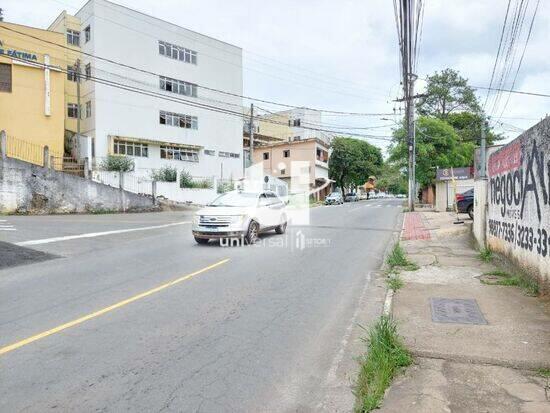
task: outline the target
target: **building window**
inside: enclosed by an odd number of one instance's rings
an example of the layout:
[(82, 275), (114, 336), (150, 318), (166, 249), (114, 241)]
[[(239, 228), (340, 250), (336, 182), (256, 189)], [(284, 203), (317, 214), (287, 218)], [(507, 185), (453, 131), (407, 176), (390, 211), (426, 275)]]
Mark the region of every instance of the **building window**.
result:
[(159, 120), (160, 124), (190, 129), (198, 129), (198, 118), (195, 116), (193, 116), (182, 114), (160, 111), (160, 115)]
[(74, 66), (67, 66), (67, 80), (74, 82), (78, 81), (77, 80), (77, 76)]
[(90, 41), (91, 35), (91, 30), (89, 24), (84, 30), (85, 37), (85, 41), (86, 43)]
[(159, 54), (167, 57), (187, 63), (197, 64), (197, 52), (186, 48), (168, 43), (163, 41), (159, 41)]
[(215, 150), (206, 150), (205, 148), (204, 153), (207, 155), (211, 156), (215, 156), (216, 154)]
[(295, 141), (300, 141), (301, 140), (301, 136), (296, 136), (292, 139)]
[(269, 152), (264, 152), (263, 154), (263, 158), (264, 160), (268, 160), (269, 158)]
[(114, 142), (114, 154), (121, 155), (125, 155), (139, 157), (148, 157), (148, 145), (146, 144), (115, 139)]
[(11, 66), (10, 64), (0, 63), (0, 92), (6, 92), (10, 93), (12, 90), (12, 77)]
[(160, 153), (160, 157), (163, 159), (177, 160), (193, 162), (197, 162), (199, 161), (197, 152), (190, 151), (176, 146), (161, 146)]
[(328, 152), (320, 148), (316, 148), (316, 158), (317, 160), (325, 163), (328, 162)]
[(72, 103), (68, 103), (67, 106), (67, 117), (70, 118), (78, 118), (79, 116), (79, 109), (77, 104)]
[(87, 63), (85, 66), (85, 76), (86, 80), (89, 80), (91, 77), (91, 63)]
[(240, 154), (239, 153), (223, 152), (222, 151), (218, 152), (218, 154), (219, 157), (236, 158), (236, 159), (240, 158)]
[(289, 126), (300, 127), (301, 125), (301, 120), (299, 119), (295, 119), (293, 120), (289, 120)]
[(193, 97), (197, 97), (197, 85), (192, 83), (187, 82), (162, 76), (159, 76), (160, 85), (160, 89), (170, 92)]
[(67, 43), (71, 45), (78, 46), (80, 45), (80, 32), (78, 31), (67, 29)]
[(290, 150), (288, 149), (289, 150), (284, 150), (283, 153), (283, 157), (288, 158), (290, 157)]
[(86, 118), (90, 118), (92, 115), (92, 103), (91, 101), (87, 101), (86, 103), (85, 110), (85, 114)]
[(281, 169), (280, 172), (281, 175), (285, 175), (286, 173), (286, 169)]

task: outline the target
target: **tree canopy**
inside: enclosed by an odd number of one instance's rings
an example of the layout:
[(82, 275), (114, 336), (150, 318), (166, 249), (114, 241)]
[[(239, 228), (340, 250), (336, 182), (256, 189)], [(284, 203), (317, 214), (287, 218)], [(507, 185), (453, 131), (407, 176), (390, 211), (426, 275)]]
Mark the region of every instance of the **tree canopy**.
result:
[[(423, 186), (431, 184), (435, 178), (436, 168), (457, 167), (469, 166), (473, 164), (474, 143), (461, 141), (457, 132), (449, 123), (437, 118), (422, 116), (416, 121), (416, 180)], [(408, 151), (405, 128), (401, 127), (394, 132), (394, 142), (390, 149), (390, 161), (395, 163), (399, 167), (407, 167)]]
[(466, 79), (460, 76), (458, 72), (449, 68), (427, 77), (427, 87), (423, 97), (419, 99), (417, 106), (418, 114), (425, 116), (431, 116), (446, 120), (450, 114), (462, 112), (469, 112), (473, 114), (481, 114), (481, 109), (473, 88), (469, 86)]
[(338, 137), (333, 140), (331, 145), (332, 151), (329, 161), (329, 172), (330, 178), (335, 180), (338, 186), (344, 193), (344, 188), (349, 186), (356, 187), (365, 183), (370, 175), (377, 175), (383, 163), (382, 155), (379, 148), (364, 141), (347, 137)]

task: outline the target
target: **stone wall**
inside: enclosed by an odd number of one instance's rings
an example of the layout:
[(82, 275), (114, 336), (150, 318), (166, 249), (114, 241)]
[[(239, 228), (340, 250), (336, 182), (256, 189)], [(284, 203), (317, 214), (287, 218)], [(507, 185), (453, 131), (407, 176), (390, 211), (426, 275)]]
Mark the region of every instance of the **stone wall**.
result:
[(541, 283), (543, 291), (550, 292), (550, 282), (550, 117), (548, 117), (525, 132), (509, 144), (502, 147), (490, 155), (488, 161), (488, 180), (487, 243), (490, 248), (509, 257)]
[(0, 213), (31, 213), (35, 214), (56, 213), (75, 213), (116, 211), (123, 212), (152, 210), (157, 208), (153, 205), (153, 198), (135, 194), (68, 174), (9, 158), (0, 159)]

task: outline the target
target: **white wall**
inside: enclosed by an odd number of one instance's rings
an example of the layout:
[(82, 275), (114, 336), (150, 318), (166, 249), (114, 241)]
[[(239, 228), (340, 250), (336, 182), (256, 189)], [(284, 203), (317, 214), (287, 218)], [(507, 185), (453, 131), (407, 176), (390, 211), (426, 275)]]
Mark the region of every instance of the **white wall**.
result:
[(525, 132), (515, 140), (491, 154), (488, 160), (488, 179), (487, 244), (491, 249), (506, 255), (520, 265), (541, 282), (543, 291), (550, 292), (550, 118), (550, 116)]
[[(137, 171), (158, 168), (164, 164), (172, 164), (197, 176), (220, 176), (223, 162), (223, 178), (238, 178), (242, 176), (242, 118), (191, 106), (186, 103), (176, 102), (135, 93), (92, 82), (85, 82), (93, 102), (93, 117), (84, 128), (95, 140), (96, 156), (102, 157), (108, 154), (108, 136), (113, 135), (190, 145), (197, 145), (210, 150), (239, 153), (240, 159), (207, 156), (201, 150), (198, 163), (161, 160), (159, 148), (149, 144), (149, 158), (135, 158)], [(82, 29), (90, 23), (92, 41), (82, 44), (84, 51), (154, 73), (189, 82), (242, 95), (242, 49), (120, 6), (100, 0), (91, 0), (78, 14), (82, 21)], [(185, 100), (191, 103), (199, 103), (239, 111), (242, 104), (242, 99), (209, 91), (199, 88), (197, 98), (161, 91), (159, 87), (159, 77), (153, 74), (141, 72), (92, 58), (93, 76), (164, 95), (168, 99)], [(160, 39), (198, 52), (198, 64), (185, 63), (159, 54), (158, 47)], [(161, 125), (159, 119), (159, 110), (184, 114), (198, 117), (198, 130)], [(228, 102), (224, 105), (213, 100)], [(91, 59), (83, 56), (84, 61)]]

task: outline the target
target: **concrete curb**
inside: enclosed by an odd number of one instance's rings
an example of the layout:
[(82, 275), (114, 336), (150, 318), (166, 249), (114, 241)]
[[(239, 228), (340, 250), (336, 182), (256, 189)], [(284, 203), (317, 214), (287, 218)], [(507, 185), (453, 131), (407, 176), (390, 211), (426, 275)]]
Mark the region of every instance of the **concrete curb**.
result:
[[(400, 234), (394, 233), (392, 237), (392, 241), (388, 245), (388, 246), (384, 252), (383, 257), (383, 264), (381, 268), (382, 272), (387, 269), (387, 265), (386, 260), (391, 250), (395, 245), (401, 239), (404, 229), (404, 218), (406, 212), (402, 212), (400, 218), (402, 220), (401, 225), (401, 229), (399, 233)], [(387, 288), (382, 314), (385, 316), (390, 316), (392, 312), (393, 299), (395, 291), (390, 288)]]

